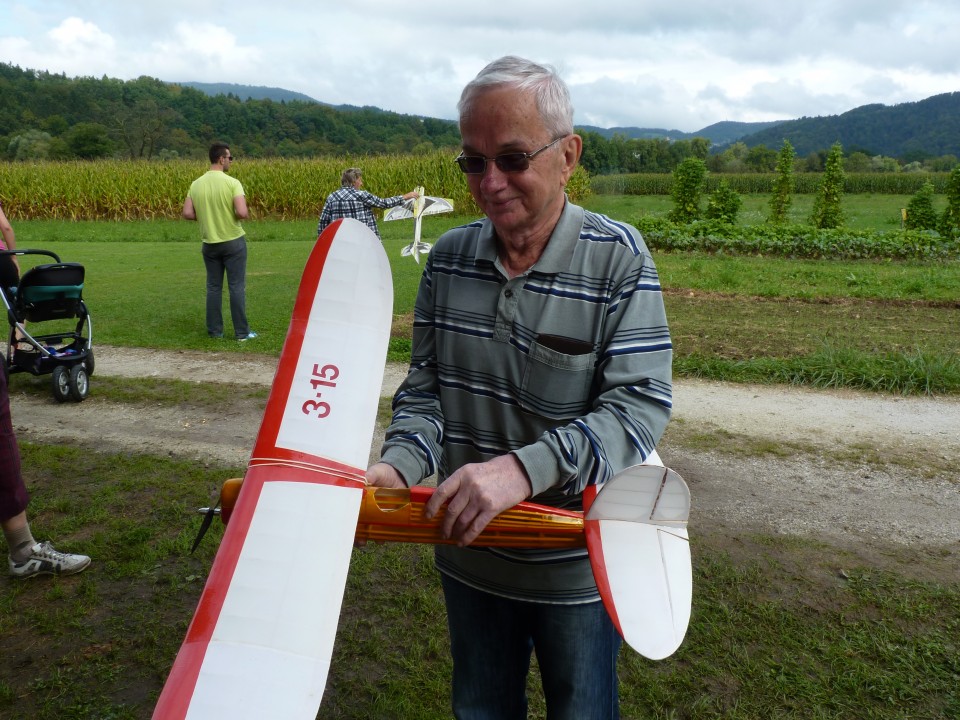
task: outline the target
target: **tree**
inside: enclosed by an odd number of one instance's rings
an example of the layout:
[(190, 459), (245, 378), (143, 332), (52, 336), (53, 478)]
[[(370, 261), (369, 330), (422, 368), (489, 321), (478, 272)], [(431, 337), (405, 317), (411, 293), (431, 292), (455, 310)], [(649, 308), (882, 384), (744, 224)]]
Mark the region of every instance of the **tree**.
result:
[(777, 157), (776, 166), (776, 177), (774, 181), (772, 195), (770, 201), (770, 214), (768, 219), (771, 224), (782, 224), (786, 222), (787, 216), (792, 200), (792, 195), (794, 188), (793, 167), (795, 155), (795, 151), (789, 140), (784, 139), (783, 143)]
[(907, 214), (905, 224), (906, 229), (913, 230), (921, 230), (934, 229), (937, 224), (937, 217), (933, 205), (934, 185), (928, 180), (919, 188), (909, 201), (907, 207)]
[(857, 173), (868, 172), (872, 170), (872, 166), (871, 157), (861, 151), (850, 153), (846, 160), (846, 169), (853, 173)]
[(841, 203), (844, 190), (844, 177), (842, 147), (838, 141), (831, 147), (826, 159), (824, 173), (817, 190), (810, 222), (819, 229), (830, 229), (842, 227), (844, 221)]
[(777, 157), (777, 153), (764, 145), (758, 145), (749, 149), (744, 161), (746, 166), (755, 172), (770, 172), (774, 170)]
[(679, 223), (689, 223), (699, 218), (701, 214), (700, 204), (702, 195), (705, 188), (707, 169), (704, 161), (695, 157), (687, 157), (676, 169), (673, 174), (673, 181), (672, 198), (675, 205), (669, 214), (669, 220)]
[(99, 123), (78, 123), (68, 130), (65, 136), (66, 143), (72, 155), (82, 159), (92, 159), (109, 156), (113, 148), (108, 129)]
[(51, 154), (51, 147), (53, 139), (49, 133), (33, 129), (15, 135), (10, 141), (7, 150), (8, 157), (14, 160), (20, 161), (49, 159)]

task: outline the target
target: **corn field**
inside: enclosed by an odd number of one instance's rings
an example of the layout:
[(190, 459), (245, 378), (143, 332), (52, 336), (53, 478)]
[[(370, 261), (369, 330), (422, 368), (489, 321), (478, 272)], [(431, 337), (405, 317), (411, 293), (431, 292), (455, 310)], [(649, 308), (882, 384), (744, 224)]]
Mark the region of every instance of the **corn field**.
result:
[[(207, 170), (208, 165), (189, 160), (144, 161), (106, 160), (60, 162), (0, 163), (0, 199), (13, 219), (114, 220), (121, 221), (179, 217), (190, 183)], [(448, 152), (431, 154), (305, 159), (237, 159), (229, 172), (243, 184), (252, 217), (284, 220), (318, 218), (327, 194), (338, 188), (343, 169), (357, 166), (363, 171), (364, 189), (381, 196), (403, 194), (422, 184), (428, 194), (451, 199), (457, 214), (476, 217), (481, 214), (470, 193), (464, 177)], [(589, 177), (580, 167), (567, 187), (575, 201), (589, 193)]]

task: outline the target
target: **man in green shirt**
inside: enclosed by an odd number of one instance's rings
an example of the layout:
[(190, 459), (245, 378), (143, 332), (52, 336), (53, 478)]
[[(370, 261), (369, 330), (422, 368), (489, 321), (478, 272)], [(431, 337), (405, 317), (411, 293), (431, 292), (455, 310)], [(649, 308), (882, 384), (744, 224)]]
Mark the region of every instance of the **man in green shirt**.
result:
[(239, 221), (249, 216), (242, 183), (227, 174), (233, 158), (229, 146), (223, 143), (214, 143), (209, 150), (210, 168), (205, 174), (192, 183), (184, 203), (182, 214), (185, 219), (199, 221), (202, 235), (202, 253), (206, 269), (206, 321), (208, 334), (215, 339), (223, 336), (222, 298), (223, 276), (227, 275), (232, 322), (236, 339), (242, 342), (258, 336), (250, 330), (245, 311), (245, 280), (247, 251), (245, 233)]

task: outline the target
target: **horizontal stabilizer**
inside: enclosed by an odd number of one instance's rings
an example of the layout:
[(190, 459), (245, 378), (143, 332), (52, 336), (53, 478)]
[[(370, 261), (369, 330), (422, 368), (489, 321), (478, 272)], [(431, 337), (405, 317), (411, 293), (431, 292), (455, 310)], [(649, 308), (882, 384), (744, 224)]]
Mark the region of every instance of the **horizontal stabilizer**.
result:
[(416, 242), (408, 245), (401, 249), (401, 256), (410, 256), (415, 254), (428, 254), (431, 247), (431, 243), (421, 242)]
[(681, 644), (690, 620), (692, 600), (692, 567), (687, 529), (690, 505), (689, 490), (681, 477), (670, 469), (652, 465), (638, 465), (621, 472), (602, 487), (585, 513), (585, 529), (591, 564), (604, 605), (624, 640), (639, 653), (650, 659), (662, 659), (672, 654)]

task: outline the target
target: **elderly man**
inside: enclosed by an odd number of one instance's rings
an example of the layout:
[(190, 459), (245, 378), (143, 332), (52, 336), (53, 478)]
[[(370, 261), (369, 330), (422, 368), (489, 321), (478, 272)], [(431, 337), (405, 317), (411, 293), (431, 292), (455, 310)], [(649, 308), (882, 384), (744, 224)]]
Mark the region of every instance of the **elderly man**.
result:
[(526, 674), (535, 647), (550, 718), (618, 718), (616, 661), (621, 641), (600, 601), (586, 552), (470, 548), (470, 544), (493, 517), (524, 499), (563, 508), (581, 509), (583, 489), (645, 459), (654, 449), (670, 416), (672, 350), (657, 272), (637, 230), (569, 203), (563, 190), (579, 159), (582, 142), (573, 132), (573, 112), (567, 87), (551, 68), (509, 56), (488, 65), (464, 89), (458, 106), (463, 150), (457, 161), (485, 218), (450, 231), (439, 239), (425, 267), (415, 307), (411, 369), (394, 398), (394, 413), (380, 461), (368, 469), (367, 481), (380, 486), (413, 485), (437, 472), (438, 488), (426, 509), (431, 518), (446, 504), (442, 531), (457, 544), (436, 546), (436, 561), (445, 594), (454, 667), (452, 700), (456, 718), (526, 718)]

